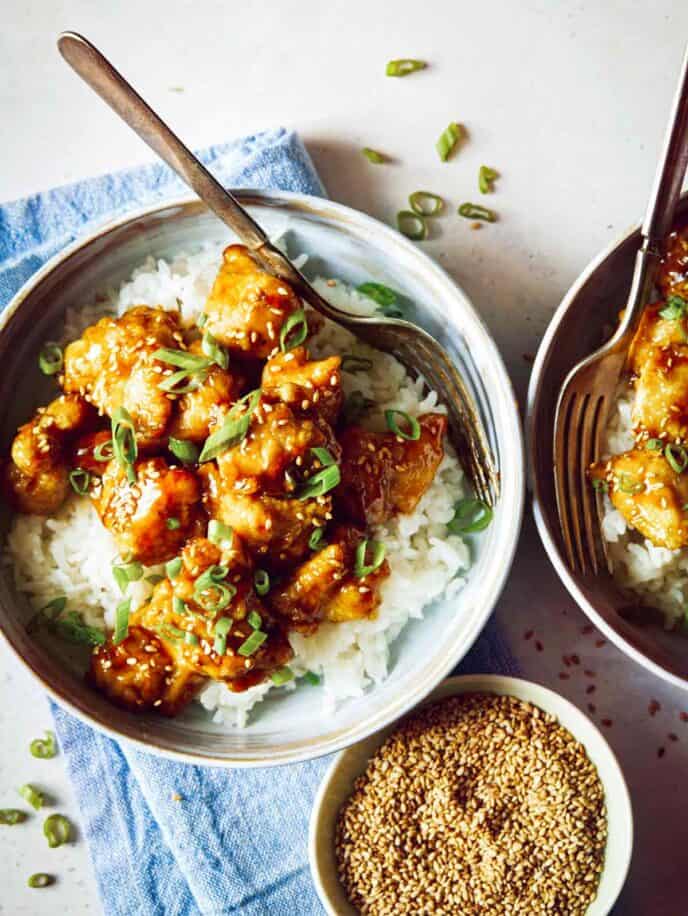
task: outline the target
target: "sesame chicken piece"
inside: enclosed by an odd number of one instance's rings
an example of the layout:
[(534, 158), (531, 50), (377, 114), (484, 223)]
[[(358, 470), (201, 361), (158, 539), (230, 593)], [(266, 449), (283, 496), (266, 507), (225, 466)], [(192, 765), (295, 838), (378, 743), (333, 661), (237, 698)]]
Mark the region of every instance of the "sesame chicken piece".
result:
[(342, 404), (343, 397), (341, 385), (341, 357), (335, 356), (320, 360), (309, 360), (308, 352), (305, 347), (299, 346), (285, 353), (279, 352), (269, 359), (263, 368), (262, 389), (264, 399), (270, 402), (280, 401), (289, 405), (295, 413), (316, 418), (320, 417), (332, 426), (336, 423)]
[(197, 532), (202, 524), (201, 491), (199, 480), (191, 470), (170, 465), (161, 457), (140, 460), (135, 463), (136, 481), (132, 483), (128, 481), (125, 469), (115, 460), (109, 461), (101, 481), (92, 490), (92, 498), (103, 523), (113, 534), (122, 555), (128, 555), (146, 565), (155, 565), (174, 557), (188, 538)]
[(443, 441), (447, 423), (446, 416), (439, 414), (427, 414), (418, 418), (421, 437), (416, 441), (402, 439), (391, 432), (383, 433), (371, 432), (356, 426), (345, 427), (339, 438), (342, 449), (341, 470), (342, 482), (335, 492), (337, 509), (357, 524), (370, 525), (380, 524), (396, 513), (411, 514), (433, 480), (444, 455)]
[(354, 570), (356, 548), (365, 538), (364, 532), (349, 526), (339, 526), (333, 533), (330, 543), (309, 558), (290, 573), (286, 579), (270, 592), (266, 599), (275, 612), (288, 621), (291, 627), (307, 634), (314, 632), (321, 621), (339, 622), (373, 617), (380, 603), (379, 586), (390, 574), (390, 567), (386, 560), (374, 571), (363, 577), (356, 577)]
[(246, 354), (258, 359), (265, 359), (279, 346), (281, 330), (288, 317), (302, 307), (299, 298), (285, 281), (278, 279), (263, 271), (243, 245), (231, 245), (223, 252), (223, 262), (206, 303), (204, 311), (207, 317), (204, 328), (211, 332), (218, 341), (230, 350)]
[[(198, 443), (202, 443), (221, 422), (233, 403), (240, 397), (244, 383), (242, 376), (234, 370), (225, 370), (214, 364), (207, 372), (198, 387), (191, 391), (180, 395), (175, 403), (168, 434), (173, 437)], [(195, 355), (203, 355), (201, 340), (196, 340), (189, 345), (188, 351)]]
[(69, 344), (65, 351), (63, 385), (65, 392), (79, 392), (100, 411), (111, 417), (118, 408), (125, 408), (132, 417), (139, 446), (152, 442), (164, 435), (172, 410), (173, 397), (161, 390), (158, 385), (172, 371), (169, 366), (152, 357), (159, 348), (180, 349), (183, 343), (177, 314), (160, 308), (141, 305), (133, 308), (119, 318), (105, 317), (85, 330), (81, 338)]
[(678, 295), (688, 301), (688, 223), (686, 223), (669, 234), (664, 245), (664, 252), (656, 282), (664, 297)]
[(69, 490), (69, 453), (71, 444), (81, 431), (95, 424), (97, 417), (92, 407), (78, 394), (61, 395), (44, 408), (40, 408), (29, 422), (20, 427), (12, 444), (10, 460), (6, 468), (5, 477), (8, 498), (20, 512), (43, 515), (49, 515), (57, 511), (65, 500)]
[[(111, 445), (112, 441), (112, 432), (110, 428), (99, 430), (81, 435), (73, 445), (71, 461), (72, 466), (80, 468), (87, 471), (91, 474), (99, 477), (104, 474), (109, 458), (104, 458), (100, 461), (96, 456), (96, 450), (101, 447), (112, 455)], [(106, 443), (110, 443), (110, 449), (105, 449)]]
[(594, 465), (589, 472), (591, 479), (606, 482), (610, 499), (617, 510), (622, 514), (629, 524), (655, 545), (675, 550), (688, 545), (688, 472), (678, 473), (672, 468), (662, 452), (645, 449), (634, 449)]

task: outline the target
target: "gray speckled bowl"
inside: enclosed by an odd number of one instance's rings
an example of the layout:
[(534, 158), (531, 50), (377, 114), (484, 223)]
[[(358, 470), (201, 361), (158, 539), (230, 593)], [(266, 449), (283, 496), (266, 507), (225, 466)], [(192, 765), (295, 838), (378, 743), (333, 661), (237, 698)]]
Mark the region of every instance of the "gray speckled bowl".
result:
[[(333, 715), (321, 714), (318, 689), (311, 688), (276, 694), (257, 706), (247, 729), (224, 731), (196, 704), (176, 720), (130, 714), (114, 707), (82, 682), (83, 660), (63, 653), (62, 647), (28, 638), (24, 624), (30, 613), (25, 599), (14, 589), (10, 570), (0, 569), (0, 623), (8, 643), (45, 687), (62, 704), (89, 723), (118, 738), (195, 763), (237, 766), (261, 766), (307, 759), (342, 748), (378, 730), (424, 698), (467, 652), (492, 610), (508, 574), (520, 528), (524, 491), (524, 468), (520, 422), (509, 379), (491, 337), (460, 288), (416, 246), (395, 231), (366, 216), (331, 202), (298, 194), (240, 191), (235, 193), (271, 235), (286, 229), (290, 250), (309, 253), (306, 273), (335, 276), (356, 284), (370, 278), (398, 288), (414, 305), (414, 318), (440, 340), (459, 365), (481, 411), (500, 468), (502, 493), (493, 523), (475, 545), (475, 561), (466, 586), (455, 600), (434, 602), (423, 621), (412, 621), (392, 646), (390, 677), (361, 697), (342, 704)], [(146, 256), (167, 257), (197, 248), (204, 242), (230, 242), (228, 230), (198, 201), (186, 200), (154, 207), (111, 223), (54, 258), (25, 285), (2, 315), (0, 322), (1, 403), (5, 406), (0, 424), (0, 436), (5, 452), (17, 425), (50, 395), (34, 367), (42, 342), (54, 337), (68, 305), (91, 301), (98, 291), (123, 281)], [(4, 508), (0, 521), (6, 532), (9, 514)]]

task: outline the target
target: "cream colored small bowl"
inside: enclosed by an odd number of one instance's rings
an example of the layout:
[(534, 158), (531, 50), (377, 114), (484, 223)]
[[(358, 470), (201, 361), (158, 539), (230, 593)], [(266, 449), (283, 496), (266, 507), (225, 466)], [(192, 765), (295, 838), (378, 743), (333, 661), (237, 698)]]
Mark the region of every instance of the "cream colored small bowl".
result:
[[(611, 910), (625, 882), (631, 859), (633, 839), (633, 817), (629, 793), (621, 770), (615, 756), (601, 733), (589, 719), (567, 700), (550, 690), (534, 683), (519, 679), (492, 675), (474, 675), (449, 678), (440, 684), (422, 705), (450, 696), (473, 692), (508, 695), (530, 702), (556, 717), (585, 748), (590, 759), (596, 766), (605, 792), (608, 822), (608, 836), (604, 868), (596, 899), (588, 909), (586, 916), (606, 916)], [(339, 809), (352, 791), (355, 780), (365, 770), (368, 760), (394, 730), (397, 725), (392, 725), (346, 749), (339, 754), (327, 772), (316, 796), (310, 820), (309, 841), (309, 856), (313, 882), (328, 916), (356, 916), (357, 912), (348, 901), (337, 876), (334, 843), (335, 825)]]

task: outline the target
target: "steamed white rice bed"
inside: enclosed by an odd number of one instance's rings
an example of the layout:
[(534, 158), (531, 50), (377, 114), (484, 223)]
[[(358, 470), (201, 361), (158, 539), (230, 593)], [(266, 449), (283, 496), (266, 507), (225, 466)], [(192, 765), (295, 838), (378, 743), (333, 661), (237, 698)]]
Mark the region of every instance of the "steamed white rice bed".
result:
[[(373, 536), (384, 542), (392, 573), (381, 589), (382, 602), (375, 619), (321, 625), (314, 637), (291, 634), (290, 640), (295, 653), (291, 666), (297, 675), (312, 671), (322, 675), (325, 712), (345, 698), (361, 695), (368, 686), (387, 677), (390, 646), (410, 618), (422, 618), (424, 607), (444, 592), (451, 597), (465, 584), (460, 574), (470, 567), (469, 547), (458, 537), (447, 533), (446, 523), (452, 518), (456, 501), (464, 495), (463, 474), (453, 451), (449, 447), (434, 481), (412, 515), (398, 517), (377, 528)], [(113, 537), (102, 525), (89, 500), (72, 497), (53, 519), (21, 515), (14, 518), (5, 559), (13, 564), (16, 584), (38, 609), (60, 593), (68, 596), (68, 608), (80, 611), (90, 625), (113, 627), (114, 609), (122, 597), (112, 580), (111, 563), (118, 553)], [(202, 310), (220, 263), (221, 247), (208, 246), (195, 255), (178, 254), (171, 262), (150, 258), (134, 271), (130, 280), (94, 304), (67, 310), (64, 341), (72, 340), (103, 314), (120, 314), (136, 304), (160, 305), (169, 310), (181, 308), (182, 322), (190, 327)], [(347, 394), (357, 389), (376, 403), (365, 420), (367, 427), (384, 430), (384, 410), (393, 406), (415, 416), (431, 410), (444, 412), (434, 392), (423, 394), (422, 380), (413, 381), (396, 359), (358, 342), (350, 333), (328, 322), (309, 345), (314, 358), (335, 353), (350, 353), (371, 358), (374, 367), (366, 373), (343, 373), (343, 388)], [(250, 708), (273, 687), (264, 683), (241, 694), (232, 693), (224, 684), (210, 683), (199, 696), (200, 702), (214, 714), (214, 720), (230, 725), (244, 725)], [(323, 278), (313, 284), (334, 304), (356, 314), (372, 314), (376, 305), (343, 284), (329, 285)], [(142, 581), (130, 585), (133, 609), (141, 605), (152, 589)]]

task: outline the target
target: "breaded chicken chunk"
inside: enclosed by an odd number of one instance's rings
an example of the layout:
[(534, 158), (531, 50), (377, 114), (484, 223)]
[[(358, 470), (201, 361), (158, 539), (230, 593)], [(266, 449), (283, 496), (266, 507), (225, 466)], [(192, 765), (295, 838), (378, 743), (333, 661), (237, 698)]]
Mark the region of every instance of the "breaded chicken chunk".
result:
[(673, 295), (679, 295), (688, 301), (688, 224), (684, 224), (669, 234), (664, 246), (664, 252), (656, 282), (665, 297)]
[(278, 401), (288, 405), (297, 414), (316, 418), (320, 417), (331, 425), (336, 424), (342, 404), (341, 373), (341, 357), (335, 356), (320, 360), (309, 360), (308, 353), (305, 347), (299, 346), (285, 353), (279, 352), (266, 362), (263, 370), (262, 381), (263, 398), (270, 402)]

